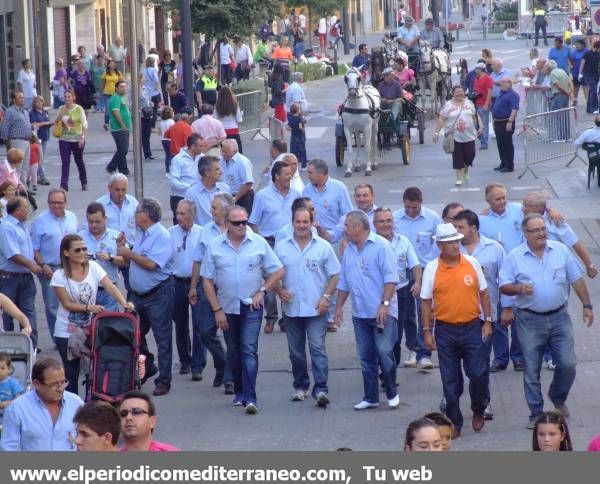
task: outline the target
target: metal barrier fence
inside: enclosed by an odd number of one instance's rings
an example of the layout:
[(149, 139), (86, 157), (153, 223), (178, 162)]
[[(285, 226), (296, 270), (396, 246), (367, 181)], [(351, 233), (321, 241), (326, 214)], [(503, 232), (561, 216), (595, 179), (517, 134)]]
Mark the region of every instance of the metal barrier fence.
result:
[(274, 116), (269, 116), (269, 141), (281, 140), (285, 140), (285, 124)]
[(262, 116), (265, 108), (263, 91), (258, 90), (239, 94), (236, 96), (239, 108), (243, 115), (242, 122), (239, 123), (240, 133), (256, 132), (255, 134), (259, 132), (263, 123), (262, 122)]
[(528, 116), (548, 112), (549, 110), (549, 102), (548, 97), (546, 92), (541, 90), (528, 88), (527, 87), (525, 101), (526, 99), (526, 116)]
[(568, 107), (562, 109), (525, 116), (523, 128), (524, 142), (524, 154), (525, 170), (518, 176), (520, 180), (528, 171), (536, 178), (538, 177), (533, 170), (532, 165), (547, 161), (566, 157), (570, 157), (567, 167), (577, 158), (585, 162), (578, 154), (574, 141), (576, 134), (576, 107)]

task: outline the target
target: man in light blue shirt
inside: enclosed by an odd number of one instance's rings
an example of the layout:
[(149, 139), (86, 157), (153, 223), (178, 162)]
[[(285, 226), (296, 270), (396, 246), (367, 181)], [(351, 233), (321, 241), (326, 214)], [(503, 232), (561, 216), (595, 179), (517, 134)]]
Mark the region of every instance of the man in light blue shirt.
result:
[(393, 349), (397, 367), (400, 363), (402, 334), (405, 333), (406, 337), (405, 345), (409, 352), (407, 361), (416, 360), (417, 344), (417, 329), (414, 316), (415, 312), (414, 298), (418, 296), (421, 284), (422, 270), (417, 254), (409, 240), (403, 235), (394, 232), (393, 215), (391, 209), (380, 207), (375, 210), (373, 222), (378, 235), (389, 241), (392, 246), (397, 267), (399, 282), (396, 288), (396, 292), (398, 303), (398, 337)]
[(301, 85), (303, 78), (303, 72), (297, 71), (292, 74), (292, 83), (288, 87), (285, 92), (286, 104), (286, 111), (290, 113), (291, 105), (294, 103), (298, 103), (300, 106), (303, 113), (306, 113), (308, 109), (308, 105), (305, 94)]
[(195, 223), (202, 226), (212, 222), (211, 203), (214, 197), (218, 193), (230, 193), (230, 187), (225, 183), (219, 181), (222, 174), (220, 162), (218, 158), (210, 156), (202, 156), (198, 162), (198, 172), (200, 176), (200, 180), (188, 188), (185, 193), (185, 198), (194, 202), (196, 209), (196, 214)]
[(201, 275), (203, 279), (203, 287), (218, 325), (224, 332), (227, 344), (227, 359), (233, 373), (235, 393), (233, 405), (238, 406), (244, 405), (246, 413), (253, 414), (257, 413), (256, 381), (258, 370), (258, 340), (263, 313), (264, 295), (278, 284), (283, 276), (282, 264), (268, 244), (262, 237), (247, 230), (248, 216), (244, 208), (236, 206), (229, 210), (227, 216), (227, 232), (214, 239), (209, 243), (202, 262)]
[[(175, 281), (174, 298), (172, 319), (175, 325), (176, 344), (180, 362), (180, 368), (179, 373), (183, 375), (192, 372), (192, 381), (201, 381), (204, 368), (206, 364), (206, 349), (202, 343), (199, 330), (192, 325), (192, 340), (190, 340), (189, 329), (189, 294), (193, 264), (193, 257), (204, 229), (198, 225), (194, 224), (195, 215), (195, 206), (193, 202), (183, 198), (177, 205), (176, 212), (178, 224), (169, 228), (173, 253), (173, 273)], [(215, 380), (218, 380), (220, 369), (220, 377), (222, 381), (223, 368), (218, 368)]]
[(308, 164), (307, 173), (310, 183), (307, 184), (303, 192), (303, 196), (311, 198), (315, 206), (316, 214), (316, 221), (324, 230), (332, 230), (338, 222), (341, 216), (352, 210), (352, 203), (346, 186), (341, 182), (329, 176), (327, 163), (323, 160), (317, 159), (313, 159)]
[(327, 328), (327, 313), (331, 299), (339, 279), (340, 264), (331, 245), (324, 240), (312, 234), (313, 224), (313, 213), (307, 207), (299, 207), (293, 213), (292, 220), (294, 231), (292, 236), (283, 240), (277, 244), (275, 251), (283, 265), (285, 274), (282, 284), (276, 290), (281, 299), (292, 366), (294, 392), (292, 401), (303, 401), (308, 394), (310, 383), (305, 347), (307, 338), (310, 351), (314, 381), (312, 396), (319, 407), (326, 407), (329, 403), (327, 380), (328, 376), (328, 357), (326, 352), (325, 339)]
[(253, 204), (254, 196), (252, 166), (250, 160), (240, 153), (238, 151), (237, 141), (233, 139), (227, 139), (222, 144), (221, 150), (222, 152), (221, 164), (222, 174), (221, 180), (228, 185), (237, 205), (244, 207), (248, 213), (251, 213)]
[[(438, 254), (437, 246), (433, 242), (433, 236), (437, 227), (442, 221), (436, 212), (423, 206), (423, 196), (421, 190), (417, 187), (408, 187), (403, 194), (403, 200), (404, 208), (394, 211), (394, 231), (407, 237), (411, 242), (416, 252), (422, 267), (426, 266), (428, 262), (436, 258)], [(416, 306), (416, 313), (411, 309), (406, 318), (414, 318), (415, 324), (418, 329), (416, 355), (409, 354), (409, 358), (403, 364), (407, 367), (417, 367), (421, 369), (434, 369), (431, 359), (431, 352), (426, 348), (423, 338), (422, 325), (417, 315), (421, 315), (421, 299), (410, 294), (407, 302), (411, 308)], [(412, 327), (410, 319), (405, 323)]]
[(187, 190), (199, 180), (197, 168), (197, 163), (202, 153), (203, 146), (201, 137), (196, 133), (192, 133), (187, 140), (187, 148), (181, 148), (178, 154), (172, 158), (170, 166), (169, 173), (166, 175), (171, 189), (170, 200), (170, 204), (173, 215), (173, 224), (177, 225), (176, 211), (179, 201), (184, 198)]
[[(315, 209), (312, 200), (308, 197), (298, 197), (292, 204), (291, 211), (292, 215), (296, 209), (301, 207), (306, 208), (313, 213), (313, 221), (315, 218)], [(293, 225), (291, 221), (278, 230), (275, 236), (275, 244), (293, 235)], [(328, 238), (328, 233), (322, 229), (318, 230), (314, 223), (311, 229), (313, 236), (319, 236), (327, 241)]]
[(361, 401), (354, 406), (355, 410), (361, 410), (379, 407), (378, 369), (381, 368), (389, 408), (397, 408), (400, 402), (396, 387), (396, 363), (394, 355), (394, 346), (397, 340), (397, 320), (398, 310), (396, 296), (396, 286), (399, 282), (398, 271), (393, 251), (389, 242), (371, 231), (368, 218), (364, 212), (355, 209), (346, 215), (345, 230), (349, 242), (342, 258), (335, 318), (336, 325), (341, 325), (343, 317), (343, 306), (350, 294), (352, 298), (352, 317), (358, 353), (361, 363), (363, 379), (364, 395)]
[(511, 71), (503, 67), (503, 63), (501, 59), (496, 58), (492, 60), (492, 72), (489, 74), (494, 84), (492, 91), (492, 105), (495, 100), (500, 94), (500, 80), (504, 78), (511, 78), (512, 76)]
[(544, 349), (549, 343), (556, 368), (548, 395), (555, 408), (568, 418), (569, 412), (565, 403), (575, 378), (576, 358), (574, 348), (573, 327), (567, 308), (570, 285), (583, 305), (583, 321), (589, 327), (593, 322), (592, 305), (581, 269), (569, 249), (559, 242), (548, 240), (546, 224), (540, 214), (528, 214), (521, 225), (527, 241), (509, 253), (500, 271), (500, 289), (503, 295), (515, 296), (514, 308), (503, 308), (501, 320), (506, 324), (516, 324), (525, 361), (524, 379), (525, 397), (530, 410), (529, 428), (533, 428), (536, 419), (544, 408), (540, 382), (540, 371)]
[(54, 329), (58, 307), (58, 301), (55, 291), (50, 285), (53, 273), (60, 267), (60, 245), (64, 235), (77, 233), (78, 223), (75, 214), (67, 210), (67, 194), (64, 189), (51, 189), (48, 195), (48, 209), (44, 211), (32, 222), (32, 241), (36, 263), (42, 267), (42, 272), (38, 273), (38, 277), (42, 290), (42, 294), (45, 307), (45, 313), (49, 331), (54, 342)]
[(157, 369), (154, 363), (154, 355), (150, 353), (146, 339), (148, 332), (152, 329), (158, 352), (158, 367), (159, 375), (156, 380), (153, 395), (158, 396), (164, 395), (170, 392), (172, 359), (172, 316), (174, 296), (173, 269), (173, 251), (171, 237), (167, 229), (161, 225), (162, 212), (159, 202), (152, 198), (144, 198), (135, 211), (137, 231), (133, 249), (126, 246), (124, 236), (117, 241), (119, 255), (124, 257), (125, 261), (129, 263), (129, 278), (132, 300), (139, 315), (142, 334), (141, 353), (146, 355), (146, 365), (145, 380), (156, 374)]
[[(88, 257), (93, 260), (96, 260), (103, 268), (112, 282), (116, 285), (118, 280), (118, 273), (119, 267), (125, 264), (123, 257), (117, 255), (117, 243), (120, 233), (106, 226), (106, 215), (104, 206), (98, 202), (93, 202), (87, 206), (86, 213), (87, 227), (79, 232), (87, 248)], [(119, 307), (117, 301), (100, 284), (96, 298), (96, 304), (102, 306), (108, 311), (118, 311)]]
[[(372, 230), (374, 231), (373, 219), (375, 211), (377, 207), (374, 203), (374, 190), (372, 185), (368, 184), (360, 184), (355, 186), (354, 191), (354, 198), (357, 209), (361, 210), (367, 214)], [(344, 234), (345, 215), (342, 215), (334, 228), (328, 232), (328, 240), (333, 244), (337, 244), (342, 238)]]
[[(32, 274), (41, 274), (42, 268), (35, 262), (32, 239), (25, 223), (29, 214), (29, 205), (28, 200), (22, 197), (13, 197), (8, 202), (6, 208), (7, 215), (0, 225), (0, 292), (7, 296), (28, 319), (32, 329), (31, 337), (34, 348), (37, 348), (37, 329), (35, 305), (36, 287)], [(3, 315), (3, 325), (5, 331), (14, 331), (13, 318), (5, 311)]]
[(68, 383), (65, 379), (64, 367), (60, 361), (51, 357), (45, 357), (37, 360), (33, 367), (32, 374), (33, 389), (17, 398), (4, 411), (1, 444), (2, 451), (75, 451), (76, 426), (73, 421), (76, 411), (83, 405), (83, 401), (76, 395), (65, 390)]
[(419, 28), (414, 23), (414, 19), (407, 15), (404, 19), (404, 25), (399, 27), (397, 31), (397, 41), (399, 44), (400, 49), (408, 53), (419, 53), (419, 42), (421, 34)]

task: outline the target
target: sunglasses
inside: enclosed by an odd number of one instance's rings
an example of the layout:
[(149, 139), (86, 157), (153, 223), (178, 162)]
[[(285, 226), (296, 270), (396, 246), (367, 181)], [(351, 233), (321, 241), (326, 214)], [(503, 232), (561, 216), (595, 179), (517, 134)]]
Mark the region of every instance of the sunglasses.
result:
[(86, 254), (88, 250), (87, 247), (78, 247), (73, 249), (73, 250), (75, 253), (79, 253), (86, 252)]
[(41, 384), (46, 386), (52, 389), (57, 391), (65, 387), (69, 384), (69, 380), (64, 380), (62, 381), (50, 383), (41, 382)]
[(133, 408), (129, 410), (127, 409), (123, 409), (119, 411), (121, 418), (125, 418), (131, 413), (132, 416), (140, 416), (145, 414), (149, 415), (149, 412), (141, 408), (133, 407), (135, 408)]
[(248, 222), (248, 220), (234, 221), (228, 220), (230, 221), (228, 222), (237, 227), (241, 226), (245, 226)]

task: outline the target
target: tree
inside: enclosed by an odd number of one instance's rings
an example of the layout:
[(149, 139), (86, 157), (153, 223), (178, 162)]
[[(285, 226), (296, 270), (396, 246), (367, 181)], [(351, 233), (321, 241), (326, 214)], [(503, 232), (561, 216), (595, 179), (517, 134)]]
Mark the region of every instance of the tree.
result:
[[(238, 34), (243, 37), (247, 37), (257, 32), (262, 23), (273, 16), (273, 12), (277, 12), (281, 3), (276, 0), (190, 0), (191, 6), (192, 28), (193, 32), (206, 34), (210, 38), (217, 39), (225, 35)], [(178, 10), (181, 0), (152, 0), (154, 4), (163, 6), (171, 11)]]
[(315, 15), (319, 18), (332, 14), (337, 10), (341, 10), (349, 2), (346, 0), (288, 0), (285, 2), (287, 7), (307, 7), (308, 11), (308, 28), (309, 42), (312, 46), (312, 23), (313, 15)]

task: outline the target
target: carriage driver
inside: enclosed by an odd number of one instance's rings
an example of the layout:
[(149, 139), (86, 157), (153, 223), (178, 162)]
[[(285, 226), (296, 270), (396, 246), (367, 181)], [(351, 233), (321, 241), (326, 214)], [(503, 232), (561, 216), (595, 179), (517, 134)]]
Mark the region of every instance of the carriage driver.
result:
[(405, 24), (397, 29), (397, 39), (399, 47), (402, 51), (406, 52), (409, 58), (409, 66), (417, 73), (420, 55), (419, 46), (419, 42), (421, 34), (418, 28), (414, 23), (414, 19), (407, 15), (404, 19)]
[(433, 50), (434, 49), (443, 49), (444, 45), (444, 38), (443, 34), (439, 28), (434, 25), (433, 19), (427, 18), (425, 21), (425, 29), (420, 32), (420, 38), (425, 41), (429, 42)]
[(402, 101), (403, 93), (401, 85), (394, 75), (394, 71), (391, 67), (387, 67), (382, 71), (383, 81), (378, 85), (378, 90), (381, 96), (381, 105), (382, 109), (391, 109), (394, 118), (395, 120), (400, 112), (401, 107), (400, 102)]

